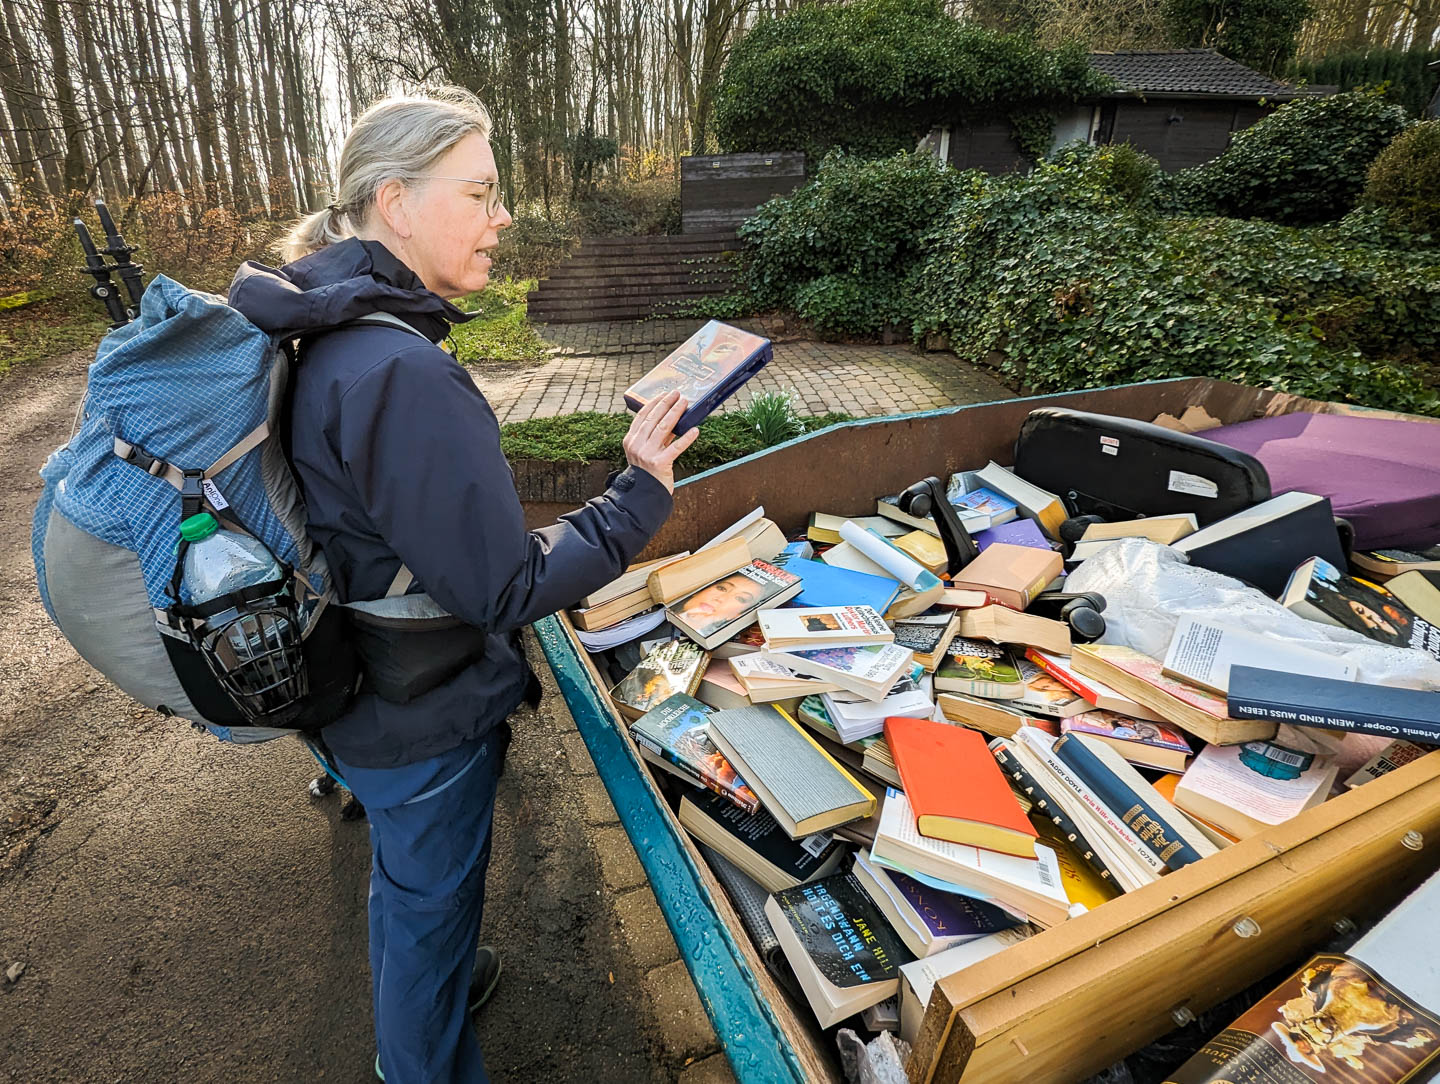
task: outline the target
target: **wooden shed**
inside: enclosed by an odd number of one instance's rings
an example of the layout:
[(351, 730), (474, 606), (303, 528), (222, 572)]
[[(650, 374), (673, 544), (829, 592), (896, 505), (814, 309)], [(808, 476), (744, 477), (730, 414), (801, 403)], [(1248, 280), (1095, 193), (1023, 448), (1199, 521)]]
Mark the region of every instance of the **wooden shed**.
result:
[[(1174, 171), (1207, 162), (1225, 150), (1233, 133), (1254, 123), (1281, 103), (1310, 92), (1295, 89), (1209, 49), (1091, 53), (1091, 65), (1114, 78), (1119, 87), (1105, 95), (1056, 111), (1054, 147), (1078, 140), (1093, 144), (1128, 142), (1158, 160), (1163, 169)], [(931, 134), (924, 143), (941, 159), (961, 169), (975, 168), (996, 174), (1026, 169), (1032, 164), (1014, 141), (1007, 117), (997, 117), (970, 124), (958, 124)]]

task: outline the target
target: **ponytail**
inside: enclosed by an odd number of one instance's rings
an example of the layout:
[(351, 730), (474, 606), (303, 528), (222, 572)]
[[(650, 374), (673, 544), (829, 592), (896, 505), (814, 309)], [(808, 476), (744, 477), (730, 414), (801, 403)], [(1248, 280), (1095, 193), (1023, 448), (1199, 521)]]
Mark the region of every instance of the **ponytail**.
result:
[(353, 231), (345, 223), (348, 216), (333, 204), (301, 219), (277, 245), (282, 264), (288, 264), (322, 248), (353, 235)]

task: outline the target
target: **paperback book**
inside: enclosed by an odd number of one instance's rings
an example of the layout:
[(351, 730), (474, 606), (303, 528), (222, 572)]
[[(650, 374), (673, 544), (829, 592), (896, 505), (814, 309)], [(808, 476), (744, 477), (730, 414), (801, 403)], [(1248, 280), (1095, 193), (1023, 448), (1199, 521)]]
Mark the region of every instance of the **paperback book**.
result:
[(934, 682), (937, 691), (950, 692), (997, 700), (1013, 700), (1025, 695), (1025, 683), (1016, 658), (1008, 648), (973, 639), (957, 637), (952, 640), (947, 654), (936, 670)]
[(942, 952), (956, 945), (1021, 925), (1021, 921), (1006, 911), (965, 896), (941, 892), (906, 875), (871, 863), (863, 853), (856, 853), (853, 869), (856, 877), (889, 923), (915, 957), (921, 958)]
[(855, 647), (894, 641), (895, 634), (876, 610), (868, 606), (798, 607), (764, 610), (757, 617), (766, 647), (775, 650)]
[(689, 640), (678, 639), (669, 641), (649, 651), (637, 667), (611, 689), (610, 695), (617, 708), (629, 719), (635, 720), (677, 693), (689, 696), (696, 690), (708, 661), (708, 653)]
[(1193, 750), (1180, 731), (1167, 725), (1126, 717), (1114, 712), (1096, 709), (1061, 721), (1061, 733), (1081, 733), (1105, 743), (1131, 763), (1139, 766), (1167, 772), (1182, 772)]
[(744, 567), (698, 590), (666, 608), (667, 617), (674, 626), (702, 647), (709, 649), (723, 643), (755, 622), (758, 611), (775, 607), (799, 594), (801, 587), (800, 576), (762, 561), (752, 561)]
[(874, 701), (883, 699), (897, 680), (908, 672), (913, 663), (913, 652), (890, 643), (860, 647), (834, 648), (809, 651), (766, 652), (776, 661), (798, 672), (814, 676)]
[(1319, 556), (1302, 562), (1294, 571), (1280, 598), (1281, 604), (1307, 618), (1350, 629), (1381, 643), (1421, 650), (1440, 660), (1440, 630), (1416, 614), (1385, 587), (1343, 574), (1336, 565)]
[(759, 798), (717, 748), (709, 735), (708, 722), (712, 709), (690, 696), (678, 694), (669, 698), (634, 721), (629, 728), (643, 757), (676, 774), (723, 796), (745, 812), (753, 813), (760, 808)]
[(763, 809), (747, 814), (720, 796), (698, 791), (681, 797), (678, 816), (681, 823), (693, 836), (721, 853), (769, 891), (774, 892), (828, 875), (839, 867), (846, 852), (844, 846), (827, 833), (815, 833), (797, 840), (790, 837), (769, 812)]

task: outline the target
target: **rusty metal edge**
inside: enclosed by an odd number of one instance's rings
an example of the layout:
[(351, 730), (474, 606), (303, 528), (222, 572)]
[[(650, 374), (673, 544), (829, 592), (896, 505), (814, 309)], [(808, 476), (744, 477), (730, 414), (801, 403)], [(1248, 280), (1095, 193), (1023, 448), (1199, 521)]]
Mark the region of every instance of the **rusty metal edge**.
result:
[(562, 694), (643, 867), (739, 1084), (806, 1083), (808, 1078), (781, 1025), (766, 1000), (669, 818), (658, 807), (641, 773), (648, 770), (619, 733), (585, 667), (555, 616), (534, 623), (534, 630)]

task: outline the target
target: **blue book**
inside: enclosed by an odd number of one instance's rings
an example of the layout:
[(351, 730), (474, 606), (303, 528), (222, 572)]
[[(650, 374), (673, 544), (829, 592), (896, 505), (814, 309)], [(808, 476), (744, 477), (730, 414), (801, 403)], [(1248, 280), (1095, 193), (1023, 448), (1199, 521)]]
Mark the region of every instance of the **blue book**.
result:
[(1044, 549), (1052, 548), (1035, 521), (1022, 517), (975, 533), (972, 537), (981, 552), (994, 543), (1002, 543), (1027, 546)]
[(1018, 506), (1015, 502), (991, 489), (980, 487), (958, 496), (946, 496), (959, 511), (967, 510), (980, 514), (989, 515), (991, 527), (1012, 521), (1016, 518)]
[(1053, 744), (1053, 753), (1102, 804), (1108, 808), (1133, 832), (1136, 837), (1172, 870), (1180, 868), (1203, 857), (1158, 812), (1154, 807), (1117, 775), (1073, 733), (1064, 735)]
[(901, 586), (896, 580), (829, 565), (821, 561), (795, 557), (786, 562), (786, 571), (800, 576), (802, 582), (801, 593), (795, 597), (793, 605), (801, 607), (815, 607), (853, 605), (869, 605), (882, 615), (898, 595)]
[(638, 412), (647, 402), (678, 390), (689, 404), (673, 430), (678, 436), (695, 427), (770, 361), (773, 351), (769, 340), (712, 319), (647, 374), (625, 391), (624, 400), (628, 408)]
[(1315, 677), (1239, 665), (1231, 665), (1227, 706), (1231, 718), (1254, 719), (1406, 739), (1429, 744), (1440, 743), (1440, 693)]

